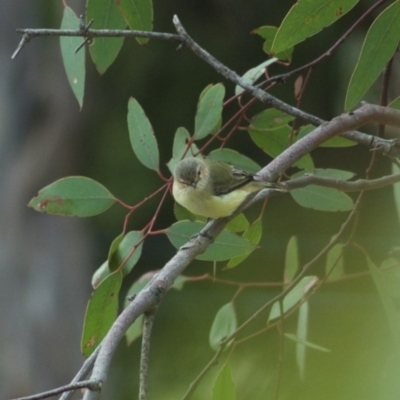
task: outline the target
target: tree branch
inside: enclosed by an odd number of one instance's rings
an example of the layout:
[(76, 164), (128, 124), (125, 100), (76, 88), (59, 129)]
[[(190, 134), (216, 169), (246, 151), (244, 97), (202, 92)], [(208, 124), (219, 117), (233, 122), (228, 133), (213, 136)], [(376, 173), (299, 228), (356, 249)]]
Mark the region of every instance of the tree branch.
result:
[(93, 391), (98, 391), (101, 389), (101, 385), (96, 381), (92, 380), (88, 380), (70, 384), (54, 389), (35, 395), (18, 398), (12, 400), (39, 400), (48, 398), (66, 392), (72, 392), (78, 389), (87, 388)]
[(149, 360), (150, 342), (152, 329), (155, 317), (155, 311), (153, 311), (146, 313), (144, 319), (141, 351), (140, 370), (139, 393), (139, 400), (147, 400), (148, 380)]
[[(371, 122), (400, 127), (400, 112), (396, 110), (381, 106), (368, 104), (364, 104), (355, 111), (341, 115), (319, 126), (313, 131), (293, 144), (283, 152), (257, 174), (262, 180), (269, 181), (274, 180), (298, 160), (316, 148), (322, 143), (335, 136), (337, 136), (344, 132), (352, 131), (366, 124)], [(398, 141), (396, 141), (396, 149), (398, 145)]]

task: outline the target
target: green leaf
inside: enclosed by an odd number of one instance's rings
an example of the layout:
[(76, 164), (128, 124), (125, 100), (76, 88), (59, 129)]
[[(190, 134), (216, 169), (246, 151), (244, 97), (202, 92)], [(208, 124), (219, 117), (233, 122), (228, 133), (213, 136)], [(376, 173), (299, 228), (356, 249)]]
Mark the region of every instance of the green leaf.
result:
[(249, 133), (251, 138), (256, 145), (261, 148), (264, 152), (272, 157), (276, 157), (281, 153), (288, 147), (289, 143), (288, 139), (291, 131), (290, 127), (286, 126), (286, 125), (276, 129), (266, 130), (261, 131), (249, 129)]
[[(91, 27), (91, 29), (124, 29), (126, 25), (125, 21), (122, 17), (114, 1), (115, 0), (88, 0), (86, 10), (86, 22), (93, 20)], [(91, 57), (99, 73), (103, 74), (114, 61), (116, 58), (123, 44), (124, 38), (103, 38), (99, 37), (97, 38), (93, 38), (93, 41), (89, 48)]]
[[(257, 34), (266, 40), (263, 45), (263, 51), (267, 54), (271, 56), (272, 55), (271, 51), (272, 45), (276, 35), (278, 28), (274, 26), (263, 26), (256, 29), (251, 32)], [(276, 58), (280, 60), (287, 61), (290, 63), (292, 59), (292, 54), (294, 49), (295, 48), (291, 47), (275, 55)]]
[[(298, 284), (284, 297), (283, 302), (283, 312), (285, 313), (292, 308), (302, 300), (304, 295), (318, 282), (318, 278), (315, 276), (307, 276), (302, 278)], [(280, 318), (281, 314), (279, 302), (275, 302), (272, 306), (268, 321), (278, 318)]]
[[(213, 261), (224, 261), (236, 256), (250, 252), (254, 247), (251, 243), (231, 232), (223, 231), (208, 248), (204, 253), (198, 255), (196, 258), (200, 260)], [(169, 240), (170, 240), (174, 247), (179, 248), (188, 242), (194, 235), (199, 233), (204, 226), (204, 224), (199, 222), (185, 221), (179, 221), (168, 228), (166, 233)]]
[[(247, 228), (242, 237), (247, 240), (253, 245), (256, 246), (260, 242), (262, 235), (262, 220), (259, 218), (255, 221)], [(254, 249), (245, 254), (234, 257), (231, 258), (228, 263), (224, 269), (230, 269), (235, 267), (245, 260), (251, 254)]]
[(139, 161), (145, 166), (150, 169), (157, 171), (159, 170), (159, 151), (156, 139), (151, 125), (141, 106), (139, 104), (136, 99), (130, 98), (128, 105), (128, 118), (127, 116), (129, 133), (132, 148)]
[(326, 265), (325, 270), (326, 274), (334, 268), (332, 272), (329, 276), (329, 280), (336, 280), (342, 278), (344, 274), (343, 248), (342, 244), (337, 243), (329, 251), (327, 255)]
[(289, 339), (297, 343), (303, 344), (303, 345), (312, 349), (318, 350), (324, 352), (331, 352), (331, 350), (327, 348), (317, 345), (308, 341), (304, 341), (300, 339), (295, 335), (293, 334), (285, 333), (284, 335)]
[(394, 55), (400, 39), (400, 1), (396, 1), (386, 8), (375, 20), (368, 31), (357, 63), (350, 80), (345, 102), (345, 110), (347, 111), (356, 105), (379, 76), (387, 63)]
[[(174, 202), (174, 214), (176, 218), (178, 221), (183, 220), (188, 220), (192, 221), (199, 220), (204, 222), (206, 221), (205, 217), (197, 216), (182, 206), (178, 203)], [(199, 219), (202, 218), (204, 219)]]
[[(172, 157), (167, 165), (171, 173), (173, 173), (177, 164), (183, 159), (183, 155), (187, 147), (188, 140), (190, 139), (190, 134), (185, 128), (181, 127), (177, 129), (174, 138), (172, 154)], [(199, 150), (195, 144), (193, 143), (190, 148), (186, 153), (184, 158), (193, 157), (193, 154), (199, 152)]]
[(108, 254), (108, 261), (110, 261), (114, 254), (118, 249), (118, 247), (122, 241), (124, 237), (124, 233), (122, 233), (116, 237), (113, 241), (110, 247)]
[(291, 8), (285, 17), (275, 37), (271, 51), (273, 53), (278, 53), (291, 47), (318, 33), (324, 28), (335, 22), (353, 8), (357, 4), (358, 0), (303, 0), (298, 0), (296, 4)]
[(234, 384), (231, 371), (229, 364), (225, 364), (219, 373), (213, 387), (213, 395), (212, 400), (236, 400)]
[[(335, 147), (333, 148), (339, 147), (337, 148), (346, 147), (351, 147), (357, 145), (357, 143), (355, 142), (339, 136), (335, 136), (319, 145), (319, 147), (325, 147), (330, 148)], [(301, 128), (297, 136), (297, 141), (304, 137), (311, 132), (316, 129), (313, 125), (308, 125)]]
[(399, 110), (400, 110), (400, 96), (398, 97), (389, 103), (388, 107), (393, 108)]
[[(393, 185), (393, 190), (395, 205), (397, 213), (398, 220), (400, 221), (400, 184), (398, 183)], [(392, 174), (398, 174), (400, 173), (400, 169), (395, 163), (391, 163), (392, 169)]]
[(31, 199), (28, 205), (37, 211), (52, 214), (57, 214), (67, 216), (87, 217), (99, 214), (105, 211), (115, 203), (115, 198), (103, 185), (89, 178), (83, 177), (67, 177), (54, 182), (39, 191), (38, 196)]
[[(131, 30), (152, 31), (153, 27), (153, 7), (152, 0), (115, 0), (115, 2), (125, 20), (127, 24)], [(135, 38), (139, 44), (146, 44), (149, 39), (145, 38)]]
[[(267, 154), (274, 158), (280, 154), (288, 147), (289, 143), (289, 137), (291, 133), (291, 129), (288, 125), (283, 125), (278, 128), (274, 129), (264, 130), (254, 130), (249, 127), (249, 133), (251, 138), (255, 144), (259, 147)], [(311, 157), (308, 153), (300, 159), (294, 163), (294, 166), (309, 171), (314, 169), (314, 165)]]
[(228, 222), (224, 229), (228, 230), (229, 231), (237, 233), (238, 232), (242, 232), (249, 228), (250, 225), (247, 219), (243, 213), (240, 213)]
[[(307, 336), (308, 327), (308, 323), (309, 305), (307, 300), (299, 308), (298, 319), (297, 332), (297, 336), (300, 341), (306, 342)], [(305, 373), (306, 348), (303, 343), (296, 343), (296, 362), (298, 367), (301, 380), (304, 381)]]
[[(84, 45), (77, 53), (76, 50), (83, 42), (83, 38), (79, 37), (69, 37), (65, 36), (60, 38), (61, 53), (68, 80), (74, 94), (79, 104), (80, 108), (82, 108), (83, 102), (85, 78), (85, 49)], [(65, 6), (60, 30), (61, 29), (70, 29), (74, 30), (79, 29), (79, 20), (71, 8)]]
[(354, 205), (352, 199), (344, 193), (332, 188), (330, 188), (314, 185), (310, 185), (304, 188), (292, 190), (290, 193), (294, 200), (300, 205), (307, 208), (311, 208), (320, 211), (327, 211), (331, 212), (342, 211), (350, 211)]
[(287, 125), (290, 122), (294, 120), (294, 117), (274, 108), (269, 108), (256, 115), (251, 119), (250, 123), (249, 130), (263, 131), (264, 130), (273, 130), (277, 128), (286, 127), (289, 131), (289, 135), (291, 130)]
[(107, 277), (94, 291), (87, 307), (81, 343), (81, 350), (84, 356), (87, 357), (91, 354), (106, 335), (116, 318), (118, 310), (118, 296), (122, 281), (122, 275), (120, 272), (116, 272)]
[(210, 331), (209, 340), (210, 345), (212, 349), (216, 351), (219, 347), (221, 342), (229, 336), (236, 330), (237, 326), (237, 321), (234, 307), (233, 303), (228, 303), (220, 308), (215, 317)]
[(142, 241), (143, 237), (143, 233), (139, 231), (132, 231), (127, 233), (119, 244), (115, 252), (114, 251), (109, 260), (109, 268), (112, 272), (119, 268), (122, 263), (124, 262), (122, 269), (123, 277), (130, 273), (132, 269), (136, 264), (140, 258), (142, 250), (143, 243)]
[(212, 132), (216, 125), (220, 122), (223, 106), (223, 100), (225, 93), (225, 87), (220, 83), (208, 89), (204, 95), (200, 97), (197, 108), (195, 119), (195, 131), (194, 135), (196, 140), (202, 139)]
[(235, 166), (235, 167), (254, 174), (260, 170), (261, 168), (256, 162), (234, 150), (226, 148), (218, 149), (211, 152), (206, 158), (222, 161)]
[(91, 283), (93, 288), (96, 289), (103, 280), (111, 274), (111, 273), (108, 267), (108, 260), (107, 260), (93, 273)]
[[(278, 61), (278, 60), (279, 59), (274, 57), (263, 62), (255, 67), (248, 70), (242, 77), (246, 82), (252, 85), (265, 73), (267, 67)], [(244, 90), (241, 86), (237, 85), (235, 88), (235, 95), (237, 95), (241, 94)]]
[(376, 287), (382, 302), (392, 335), (393, 339), (397, 349), (397, 355), (400, 356), (400, 322), (399, 313), (397, 308), (394, 299), (390, 294), (390, 288), (388, 287), (387, 278), (375, 265), (367, 255), (367, 265), (371, 275), (373, 281)]
[[(350, 211), (353, 207), (353, 200), (346, 194), (336, 189), (314, 185), (310, 185), (304, 188), (292, 190), (290, 193), (294, 200), (300, 205), (307, 208), (310, 208), (321, 211), (328, 211), (332, 212), (339, 211)], [(315, 169), (314, 175), (322, 177), (344, 180), (348, 180), (354, 176), (353, 172), (333, 169)], [(302, 171), (291, 176), (293, 178), (302, 176), (306, 173)]]
[(386, 259), (381, 263), (380, 270), (385, 277), (386, 287), (386, 293), (391, 296), (398, 301), (400, 298), (400, 267), (399, 260), (393, 257)]
[(285, 263), (284, 278), (285, 282), (291, 282), (294, 278), (299, 268), (299, 256), (298, 241), (296, 236), (292, 236), (289, 241), (287, 246), (285, 258)]

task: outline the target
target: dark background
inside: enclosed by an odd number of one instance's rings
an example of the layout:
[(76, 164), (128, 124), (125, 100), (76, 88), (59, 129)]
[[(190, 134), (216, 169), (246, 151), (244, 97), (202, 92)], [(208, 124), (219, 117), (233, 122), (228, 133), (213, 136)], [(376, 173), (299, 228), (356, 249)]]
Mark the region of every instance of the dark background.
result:
[[(86, 303), (91, 293), (90, 276), (107, 256), (109, 244), (122, 230), (124, 211), (116, 206), (101, 216), (80, 220), (39, 214), (25, 206), (39, 189), (57, 179), (69, 175), (84, 175), (98, 180), (126, 203), (134, 204), (160, 186), (160, 179), (136, 160), (130, 146), (126, 122), (128, 96), (137, 98), (151, 121), (160, 147), (162, 170), (168, 176), (166, 165), (170, 157), (174, 132), (181, 125), (192, 131), (197, 100), (202, 89), (209, 83), (224, 82), (229, 98), (235, 87), (191, 53), (173, 43), (152, 41), (142, 48), (133, 40), (126, 40), (118, 59), (101, 78), (88, 56), (84, 105), (81, 111), (67, 83), (57, 38), (37, 38), (25, 47), (16, 60), (9, 59), (20, 39), (15, 28), (59, 28), (63, 9), (60, 1), (1, 0), (0, 8), (0, 164), (0, 227), (0, 397), (5, 398), (26, 395), (67, 383), (82, 363), (79, 344)], [(310, 301), (309, 340), (332, 350), (329, 354), (308, 349), (305, 381), (301, 384), (295, 362), (295, 348), (293, 342), (285, 341), (280, 398), (300, 399), (397, 399), (399, 364), (393, 356), (393, 346), (382, 306), (370, 279), (365, 277), (324, 286)], [(209, 282), (187, 283), (182, 292), (170, 291), (157, 314), (151, 351), (150, 392), (153, 398), (180, 398), (213, 353), (208, 344), (208, 334), (214, 315), (235, 293), (234, 287)], [(190, 35), (214, 56), (240, 74), (266, 59), (261, 38), (249, 32), (262, 25), (279, 25), (294, 1), (170, 1), (154, 3), (154, 31), (173, 32), (172, 17), (177, 14)], [(217, 270), (217, 276), (238, 281), (282, 281), (285, 248), (290, 237), (298, 234), (303, 264), (319, 252), (346, 219), (346, 213), (325, 213), (301, 209), (288, 195), (270, 200), (263, 223), (264, 233), (260, 248), (242, 266), (230, 271)], [(316, 67), (303, 99), (302, 109), (329, 120), (342, 112), (346, 87), (372, 16), (346, 42), (336, 53)], [(275, 329), (238, 347), (230, 358), (238, 399), (272, 399), (276, 388), (280, 337)], [(379, 264), (399, 239), (398, 223), (391, 187), (368, 194), (362, 210), (355, 241), (366, 248), (374, 261)], [(129, 349), (122, 343), (111, 371), (104, 398), (132, 398), (137, 393), (139, 343), (135, 342)], [(373, 2), (365, 0), (339, 22), (296, 47), (292, 69), (322, 54)], [(321, 149), (312, 153), (316, 166), (348, 169), (363, 177), (370, 157), (369, 150), (358, 146), (348, 149)], [(165, 236), (155, 236), (146, 241), (141, 260), (124, 284), (121, 298), (132, 283), (147, 271), (161, 268), (175, 252)], [(236, 301), (238, 319), (242, 321), (275, 294), (278, 290), (245, 290)], [(229, 146), (265, 165), (269, 160), (242, 132), (234, 136)], [(129, 228), (139, 230), (150, 220), (159, 199), (154, 199), (132, 216)], [(365, 271), (365, 261), (358, 251), (351, 249), (345, 253), (347, 273)], [(219, 368), (214, 368), (207, 376), (193, 398), (211, 398), (211, 387)], [(171, 197), (166, 203), (156, 227), (162, 229), (175, 222)], [(276, 96), (293, 105), (293, 79), (271, 91)], [(212, 263), (196, 262), (187, 269), (187, 276), (212, 272)], [(380, 159), (375, 176), (390, 173), (389, 161)], [(285, 332), (296, 333), (296, 315), (285, 322)], [(365, 98), (370, 101), (379, 102), (378, 83)], [(251, 333), (265, 326), (266, 314), (245, 333)], [(84, 12), (84, 2), (68, 1), (78, 15)], [(273, 66), (270, 73), (281, 73), (285, 69)], [(250, 221), (257, 215), (257, 208), (248, 213)], [(322, 275), (322, 262), (312, 273)], [(399, 84), (392, 84), (391, 95), (395, 94)], [(262, 105), (255, 105), (253, 113), (263, 109)], [(224, 116), (234, 111), (231, 106)]]

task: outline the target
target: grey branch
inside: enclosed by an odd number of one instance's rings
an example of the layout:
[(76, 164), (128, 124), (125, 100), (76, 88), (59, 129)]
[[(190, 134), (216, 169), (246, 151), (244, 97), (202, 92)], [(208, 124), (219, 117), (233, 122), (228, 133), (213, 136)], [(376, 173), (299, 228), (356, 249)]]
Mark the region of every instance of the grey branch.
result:
[(146, 313), (144, 319), (143, 330), (141, 351), (140, 370), (139, 395), (139, 400), (147, 400), (148, 376), (149, 366), (149, 362), (150, 342), (152, 329), (155, 317), (155, 313), (153, 309), (153, 311)]
[[(12, 56), (13, 60), (17, 56), (22, 49), (32, 38), (44, 36), (72, 36), (85, 38), (83, 45), (87, 42), (87, 39), (98, 37), (117, 37), (144, 38), (178, 42), (184, 45), (223, 76), (235, 84), (241, 86), (243, 89), (261, 102), (314, 125), (318, 126), (327, 122), (311, 114), (305, 112), (280, 100), (263, 90), (248, 83), (234, 71), (230, 69), (201, 47), (189, 36), (176, 15), (174, 15), (173, 22), (178, 34), (132, 30), (93, 29), (89, 29), (90, 23), (86, 26), (81, 27), (75, 30), (47, 29), (17, 29), (17, 32), (24, 34), (16, 50)], [(400, 153), (396, 140), (396, 147), (392, 140), (387, 140), (356, 131), (347, 131), (340, 134), (343, 137), (391, 156), (397, 157)]]
[(24, 46), (32, 39), (36, 37), (52, 36), (59, 37), (63, 36), (70, 37), (83, 37), (88, 39), (98, 37), (116, 37), (139, 38), (157, 39), (158, 40), (181, 42), (182, 38), (176, 34), (130, 30), (95, 29), (21, 29), (17, 29), (17, 32), (24, 34), (17, 48), (11, 58), (15, 59)]
[(87, 381), (83, 381), (67, 385), (35, 395), (19, 398), (13, 400), (39, 400), (51, 397), (69, 391), (74, 391), (78, 389), (84, 388), (88, 388), (93, 391), (98, 391), (101, 389), (101, 385), (97, 382), (93, 380), (89, 380)]
[(325, 178), (310, 174), (290, 181), (287, 183), (289, 189), (295, 189), (304, 187), (310, 185), (316, 185), (333, 188), (346, 192), (351, 192), (378, 189), (400, 182), (400, 174), (391, 175), (371, 180), (360, 179), (355, 181), (347, 181), (336, 179)]

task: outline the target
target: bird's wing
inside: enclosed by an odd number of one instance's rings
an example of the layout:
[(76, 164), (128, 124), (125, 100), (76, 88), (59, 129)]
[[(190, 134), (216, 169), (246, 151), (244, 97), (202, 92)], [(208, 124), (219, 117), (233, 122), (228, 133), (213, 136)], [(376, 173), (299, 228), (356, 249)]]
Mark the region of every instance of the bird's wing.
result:
[(214, 194), (218, 196), (229, 193), (245, 185), (254, 180), (253, 175), (245, 171), (236, 168), (228, 164), (215, 160), (207, 160), (207, 164), (209, 165), (211, 178), (214, 184)]

